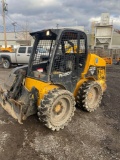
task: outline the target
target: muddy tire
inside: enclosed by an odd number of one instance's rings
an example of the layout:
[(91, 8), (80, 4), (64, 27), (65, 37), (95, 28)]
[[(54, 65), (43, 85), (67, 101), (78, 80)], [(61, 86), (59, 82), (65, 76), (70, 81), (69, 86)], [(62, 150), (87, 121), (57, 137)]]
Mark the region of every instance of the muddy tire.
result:
[(76, 99), (77, 107), (87, 111), (90, 112), (91, 112), (97, 109), (99, 106), (101, 102), (102, 98), (102, 94), (103, 94), (101, 86), (96, 82), (94, 81), (90, 82), (84, 82), (78, 91), (78, 93)]
[(7, 59), (3, 59), (3, 60), (2, 64), (3, 68), (7, 69), (10, 68), (11, 64), (9, 60)]
[(38, 114), (39, 120), (43, 122), (45, 126), (46, 126), (52, 130), (54, 131), (54, 130), (58, 131), (66, 126), (67, 126), (68, 122), (71, 121), (72, 116), (74, 115), (75, 107), (75, 100), (73, 96), (69, 91), (60, 89), (54, 89), (54, 90), (47, 92), (49, 93), (45, 95), (43, 100), (41, 102), (39, 107), (38, 108)]

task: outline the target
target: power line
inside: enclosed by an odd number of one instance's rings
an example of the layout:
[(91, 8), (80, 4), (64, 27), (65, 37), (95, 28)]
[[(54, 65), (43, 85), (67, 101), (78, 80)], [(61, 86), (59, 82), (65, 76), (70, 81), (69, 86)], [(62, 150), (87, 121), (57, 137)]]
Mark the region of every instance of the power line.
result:
[[(6, 15), (6, 17), (10, 20), (11, 20), (12, 23), (15, 23), (15, 21), (13, 19), (12, 20), (10, 16)], [(24, 27), (17, 22), (16, 23), (16, 26), (22, 27), (21, 28), (23, 31)]]
[[(18, 23), (14, 21), (7, 15), (6, 17), (11, 23), (12, 26), (13, 24), (14, 28), (17, 24), (18, 26)], [(15, 31), (15, 28), (14, 29)]]

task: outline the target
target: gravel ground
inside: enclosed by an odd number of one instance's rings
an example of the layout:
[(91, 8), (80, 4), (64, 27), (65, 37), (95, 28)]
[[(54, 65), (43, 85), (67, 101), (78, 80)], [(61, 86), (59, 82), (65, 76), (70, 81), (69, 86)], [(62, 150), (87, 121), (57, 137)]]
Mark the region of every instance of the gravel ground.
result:
[[(30, 117), (25, 121), (23, 125), (21, 125), (9, 115), (0, 107), (0, 160), (120, 160), (120, 65), (118, 66), (113, 65), (107, 68), (107, 83), (108, 87), (106, 92), (103, 97), (102, 103), (100, 108), (98, 108), (95, 112), (91, 113), (84, 112), (80, 110), (76, 109), (75, 115), (72, 120), (69, 124), (65, 129), (58, 132), (53, 132), (42, 125), (38, 120), (36, 115)], [(4, 82), (6, 76), (11, 70), (5, 70), (0, 67), (0, 85)]]

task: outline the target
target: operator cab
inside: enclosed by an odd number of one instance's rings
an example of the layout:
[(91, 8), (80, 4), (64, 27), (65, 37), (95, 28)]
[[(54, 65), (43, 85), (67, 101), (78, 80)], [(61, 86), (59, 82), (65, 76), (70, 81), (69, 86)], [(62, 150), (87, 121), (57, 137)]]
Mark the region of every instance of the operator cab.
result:
[(28, 74), (29, 77), (37, 79), (48, 82), (48, 81), (61, 84), (68, 88), (66, 83), (70, 83), (71, 80), (68, 79), (72, 79), (73, 84), (69, 84), (72, 88), (69, 90), (73, 90), (74, 86), (74, 85), (78, 79), (79, 79), (84, 67), (85, 62), (87, 55), (87, 38), (85, 33), (81, 31), (77, 30), (67, 29), (47, 29), (49, 30), (44, 30), (37, 32), (31, 33), (31, 34), (35, 39), (35, 40), (32, 53), (30, 59)]

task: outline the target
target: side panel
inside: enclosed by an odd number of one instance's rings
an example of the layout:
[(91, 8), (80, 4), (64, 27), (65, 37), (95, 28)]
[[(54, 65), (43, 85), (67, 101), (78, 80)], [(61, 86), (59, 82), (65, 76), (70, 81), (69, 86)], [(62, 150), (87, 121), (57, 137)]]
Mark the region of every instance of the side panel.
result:
[(54, 85), (50, 83), (46, 83), (35, 79), (30, 78), (26, 78), (25, 81), (25, 87), (30, 91), (31, 90), (33, 86), (37, 89), (38, 89), (39, 93), (38, 102), (38, 106), (40, 104), (40, 100), (43, 99), (44, 95), (48, 93), (49, 91), (54, 89), (55, 88), (60, 88), (56, 85)]
[(16, 63), (16, 53), (10, 53), (11, 63)]
[(86, 63), (84, 70), (82, 74), (82, 78), (85, 78), (85, 74), (86, 75), (88, 71), (90, 66), (99, 67), (105, 67), (106, 69), (106, 64), (105, 60), (98, 56), (94, 54), (88, 54), (87, 60)]
[(1, 53), (0, 56), (2, 58), (8, 58), (8, 61), (9, 59), (11, 63), (16, 63), (16, 61), (15, 54), (17, 53), (13, 53), (7, 52), (9, 53)]
[(104, 92), (106, 89), (106, 63), (104, 59), (94, 54), (89, 54), (88, 56), (84, 70), (81, 76), (83, 78), (81, 79), (86, 79), (90, 80), (92, 79), (97, 81), (101, 86)]

